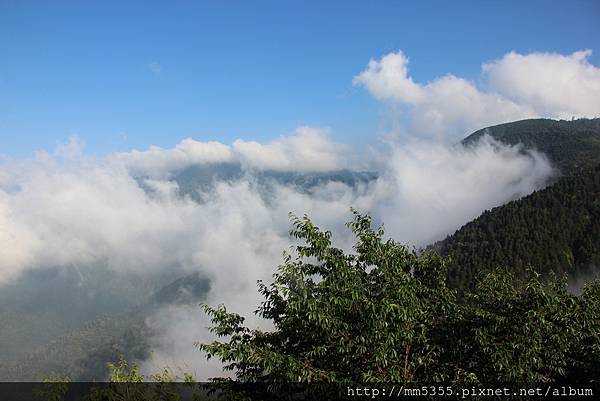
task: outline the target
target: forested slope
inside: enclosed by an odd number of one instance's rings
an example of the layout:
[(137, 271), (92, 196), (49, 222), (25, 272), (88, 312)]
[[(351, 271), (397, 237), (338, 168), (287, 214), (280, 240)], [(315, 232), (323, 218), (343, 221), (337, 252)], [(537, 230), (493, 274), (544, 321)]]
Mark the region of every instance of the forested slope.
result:
[(580, 169), (590, 168), (600, 164), (600, 118), (593, 119), (580, 119), (571, 121), (544, 119), (531, 119), (502, 124), (482, 129), (470, 135), (461, 142), (467, 146), (473, 144), (482, 136), (486, 134), (501, 142), (512, 145), (523, 144), (525, 148), (535, 149), (546, 155), (552, 163), (562, 174), (567, 175), (574, 173)]
[(600, 266), (600, 165), (571, 176), (564, 177), (551, 186), (523, 198), (485, 212), (479, 217), (465, 225), (443, 241), (433, 246), (444, 255), (449, 255), (451, 259), (448, 275), (450, 283), (457, 287), (470, 287), (476, 272), (499, 266), (521, 273), (530, 266), (543, 274), (553, 271), (560, 273), (567, 273), (571, 279), (592, 275)]
[[(173, 305), (193, 305), (204, 299), (210, 287), (210, 281), (196, 272), (177, 279), (153, 292), (142, 305), (127, 308), (120, 313), (100, 316), (65, 332), (60, 335), (54, 335), (50, 341), (41, 342), (37, 347), (21, 351), (21, 355), (4, 357), (0, 358), (0, 381), (40, 381), (46, 378), (68, 377), (76, 381), (104, 380), (108, 374), (107, 362), (116, 361), (122, 356), (132, 360), (144, 360), (150, 356), (151, 348), (148, 340), (154, 332), (146, 323), (146, 319), (163, 307)], [(43, 331), (50, 317), (35, 324), (31, 323), (17, 327), (28, 327), (33, 330)], [(0, 329), (11, 328), (10, 320), (0, 321)], [(3, 338), (8, 338), (9, 333), (1, 332)]]
[(74, 329), (16, 360), (0, 361), (0, 378), (4, 381), (40, 381), (46, 378), (55, 378), (68, 377), (72, 380), (79, 381), (89, 381), (100, 380), (106, 377), (108, 373), (107, 361), (117, 360), (122, 355), (130, 359), (143, 359), (149, 356), (149, 346), (147, 342), (149, 331), (144, 322), (145, 314), (139, 310), (131, 310), (119, 316), (107, 316), (92, 320), (81, 327)]

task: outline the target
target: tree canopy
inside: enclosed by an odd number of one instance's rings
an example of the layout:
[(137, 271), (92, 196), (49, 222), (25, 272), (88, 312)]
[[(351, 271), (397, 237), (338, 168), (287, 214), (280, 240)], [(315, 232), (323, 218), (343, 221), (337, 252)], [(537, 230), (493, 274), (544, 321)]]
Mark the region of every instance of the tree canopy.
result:
[[(135, 400), (150, 399), (179, 400), (187, 390), (171, 382), (183, 379), (198, 399), (213, 399), (211, 395), (234, 399), (333, 399), (340, 396), (339, 387), (360, 384), (398, 384), (460, 386), (464, 388), (498, 388), (508, 385), (567, 385), (596, 383), (600, 375), (600, 281), (586, 283), (580, 296), (567, 291), (566, 278), (551, 273), (545, 278), (532, 270), (517, 276), (510, 270), (495, 268), (480, 274), (472, 291), (460, 295), (446, 283), (447, 259), (432, 252), (420, 252), (385, 237), (383, 227), (373, 229), (371, 217), (354, 211), (354, 218), (347, 225), (357, 237), (351, 253), (334, 247), (331, 232), (321, 230), (307, 217), (292, 217), (293, 229), (289, 233), (300, 241), (287, 253), (269, 285), (259, 281), (258, 288), (264, 299), (255, 313), (271, 323), (271, 330), (252, 329), (244, 325), (244, 317), (227, 311), (226, 306), (202, 306), (213, 322), (211, 330), (223, 340), (196, 344), (210, 358), (218, 358), (236, 379), (214, 378), (210, 385), (194, 384), (193, 376), (185, 373), (180, 378), (167, 368), (153, 376), (142, 376), (136, 364), (130, 365), (122, 359), (116, 364), (109, 364), (111, 384), (86, 387), (90, 400), (111, 399)], [(69, 389), (61, 378), (45, 389), (46, 399), (63, 400)], [(323, 387), (306, 387), (307, 383), (327, 384)]]
[(211, 330), (224, 340), (197, 346), (211, 358), (217, 358), (243, 382), (333, 382), (340, 383), (391, 382), (404, 383), (437, 382), (490, 385), (508, 383), (589, 382), (600, 377), (600, 283), (588, 283), (579, 297), (568, 292), (565, 279), (552, 274), (545, 279), (530, 269), (525, 276), (514, 276), (509, 270), (493, 269), (480, 276), (472, 291), (460, 298), (446, 283), (447, 260), (431, 252), (419, 252), (385, 237), (383, 228), (373, 229), (371, 217), (354, 211), (354, 219), (347, 225), (357, 237), (353, 252), (345, 252), (333, 245), (331, 232), (318, 229), (307, 216), (300, 218), (292, 216), (293, 229), (290, 233), (301, 242), (287, 253), (269, 285), (259, 282), (259, 290), (265, 298), (255, 313), (272, 323), (274, 329), (267, 331), (246, 327), (242, 316), (228, 311), (225, 306), (203, 306), (213, 322)]

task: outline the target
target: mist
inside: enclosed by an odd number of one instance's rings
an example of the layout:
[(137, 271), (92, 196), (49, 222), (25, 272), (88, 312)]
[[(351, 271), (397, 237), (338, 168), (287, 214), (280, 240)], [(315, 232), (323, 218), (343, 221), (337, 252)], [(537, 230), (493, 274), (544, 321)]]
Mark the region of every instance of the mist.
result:
[[(487, 136), (471, 147), (419, 140), (382, 146), (378, 155), (370, 160), (364, 155), (350, 153), (349, 146), (334, 144), (323, 130), (304, 128), (271, 144), (253, 144), (252, 156), (235, 151), (224, 158), (214, 156), (224, 149), (236, 149), (235, 145), (185, 140), (174, 148), (88, 157), (76, 138), (53, 152), (39, 152), (34, 159), (4, 161), (0, 178), (0, 291), (27, 280), (29, 288), (44, 287), (43, 271), (68, 277), (70, 287), (84, 287), (87, 291), (71, 292), (73, 304), (89, 305), (78, 309), (80, 320), (116, 310), (116, 303), (107, 303), (107, 296), (124, 306), (132, 306), (155, 289), (189, 273), (198, 272), (211, 282), (205, 301), (212, 305), (223, 303), (230, 309), (247, 317), (250, 326), (265, 327), (252, 313), (261, 301), (257, 293), (256, 280), (268, 281), (282, 259), (282, 253), (294, 243), (288, 236), (290, 225), (288, 214), (309, 215), (320, 228), (331, 230), (337, 245), (349, 251), (354, 240), (343, 224), (351, 218), (349, 207), (373, 214), (376, 223), (384, 223), (387, 235), (410, 246), (423, 247), (450, 234), (483, 211), (541, 188), (554, 171), (543, 155), (517, 147), (501, 145)], [(139, 363), (147, 374), (167, 365), (194, 372), (200, 380), (221, 373), (218, 363), (207, 364), (204, 355), (193, 349), (193, 342), (213, 340), (207, 329), (209, 323), (197, 305), (168, 305), (155, 311), (145, 322), (151, 330), (152, 357)], [(352, 182), (325, 180), (305, 188), (263, 175), (272, 170), (294, 174), (317, 174), (346, 169), (356, 157), (362, 159), (366, 170), (373, 172), (369, 179)], [(197, 187), (198, 198), (180, 190), (179, 173), (193, 167), (203, 172), (218, 163), (234, 164), (241, 174), (223, 178), (218, 176), (208, 186)], [(28, 305), (47, 304), (54, 297), (46, 291), (31, 290)], [(331, 160), (315, 164), (307, 163), (294, 170), (295, 160), (327, 158)], [(130, 289), (143, 279), (147, 284)], [(94, 281), (89, 277), (114, 277)], [(30, 280), (41, 277), (35, 287)]]
[[(241, 138), (230, 143), (185, 138), (171, 148), (156, 147), (92, 156), (86, 154), (84, 142), (76, 136), (54, 149), (41, 150), (27, 159), (0, 158), (0, 296), (6, 314), (26, 310), (46, 310), (51, 317), (72, 313), (68, 326), (102, 315), (145, 305), (158, 290), (193, 273), (210, 283), (203, 300), (212, 305), (225, 304), (229, 310), (246, 316), (249, 326), (269, 328), (252, 313), (260, 303), (256, 280), (268, 281), (282, 260), (282, 252), (291, 248), (289, 211), (299, 216), (306, 214), (321, 228), (332, 231), (335, 244), (350, 252), (354, 240), (343, 223), (351, 219), (350, 206), (372, 215), (376, 224), (384, 224), (387, 236), (419, 249), (444, 238), (481, 213), (544, 187), (555, 173), (545, 156), (533, 150), (502, 144), (487, 136), (466, 147), (458, 142), (468, 133), (489, 125), (522, 118), (539, 117), (559, 118), (594, 115), (598, 107), (599, 69), (588, 62), (590, 51), (585, 50), (566, 55), (551, 53), (510, 54), (482, 66), (482, 84), (449, 74), (419, 84), (408, 72), (409, 58), (399, 50), (370, 61), (352, 82), (380, 100), (390, 112), (394, 132), (374, 133), (371, 148), (358, 152), (352, 145), (331, 140), (329, 128), (300, 126), (295, 131), (264, 143)], [(199, 380), (222, 374), (219, 363), (207, 363), (203, 354), (193, 349), (193, 343), (214, 340), (207, 329), (210, 323), (197, 304), (154, 304), (144, 323), (150, 330), (151, 357), (138, 360), (146, 374), (166, 366), (194, 372)], [(21, 340), (23, 333), (16, 331), (0, 354), (14, 353), (44, 339)], [(555, 80), (559, 75), (578, 79)], [(573, 95), (566, 102), (563, 93)]]

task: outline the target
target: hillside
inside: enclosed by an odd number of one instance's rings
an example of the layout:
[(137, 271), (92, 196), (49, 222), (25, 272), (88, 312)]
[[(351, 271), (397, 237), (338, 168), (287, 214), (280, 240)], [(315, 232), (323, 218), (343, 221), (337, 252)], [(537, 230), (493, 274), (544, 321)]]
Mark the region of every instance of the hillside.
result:
[(500, 142), (512, 145), (522, 144), (526, 149), (534, 149), (546, 155), (553, 165), (558, 169), (560, 178), (550, 186), (526, 197), (488, 211), (431, 247), (451, 258), (448, 274), (449, 283), (458, 288), (471, 287), (475, 273), (500, 265), (522, 273), (529, 266), (544, 274), (552, 271), (568, 274), (572, 281), (593, 274), (600, 265), (600, 180), (599, 176), (600, 156), (600, 118), (569, 120), (531, 119), (497, 125), (479, 130), (465, 138), (462, 142), (465, 146), (473, 145), (482, 135), (489, 135)]
[[(199, 274), (194, 273), (180, 278), (160, 288), (149, 296), (142, 305), (128, 308), (118, 313), (108, 314), (91, 319), (68, 330), (55, 330), (50, 333), (45, 333), (44, 325), (48, 324), (48, 331), (53, 327), (47, 322), (53, 315), (46, 319), (44, 314), (32, 316), (24, 313), (25, 322), (14, 321), (15, 316), (7, 316), (5, 321), (0, 320), (1, 325), (9, 329), (8, 333), (0, 332), (2, 338), (6, 338), (14, 343), (14, 339), (9, 338), (10, 327), (15, 326), (15, 322), (20, 323), (17, 327), (37, 331), (40, 342), (35, 348), (21, 347), (30, 351), (4, 357), (0, 359), (0, 381), (40, 381), (48, 377), (62, 377), (67, 376), (76, 381), (91, 381), (104, 379), (108, 373), (107, 362), (116, 361), (122, 355), (131, 360), (143, 360), (150, 356), (151, 349), (148, 340), (153, 331), (146, 325), (146, 319), (162, 307), (169, 305), (194, 304), (200, 302), (209, 290), (210, 282)], [(41, 317), (40, 322), (34, 320)]]
[(33, 351), (16, 360), (4, 360), (0, 362), (0, 377), (2, 381), (39, 381), (51, 377), (68, 377), (76, 381), (88, 381), (101, 380), (107, 376), (107, 362), (118, 360), (119, 356), (123, 355), (131, 359), (143, 359), (149, 356), (149, 346), (146, 341), (151, 333), (143, 322), (146, 315), (137, 310), (131, 310), (123, 314), (115, 316), (107, 316), (95, 319), (54, 339)]
[(530, 119), (497, 125), (479, 130), (465, 138), (462, 143), (467, 146), (474, 143), (482, 136), (486, 134), (501, 142), (512, 145), (523, 144), (525, 148), (538, 150), (546, 155), (554, 166), (558, 168), (562, 174), (569, 175), (583, 168), (590, 168), (600, 164), (600, 118), (594, 119), (580, 119), (571, 121), (543, 119)]
[(0, 293), (0, 362), (15, 360), (42, 347), (47, 343), (87, 323), (103, 316), (115, 315), (146, 302), (149, 293), (162, 286), (169, 280), (149, 275), (139, 275), (115, 274), (102, 263), (87, 267), (71, 266), (60, 268), (33, 269), (22, 274), (14, 281), (2, 287)]
[(514, 270), (520, 274), (530, 265), (543, 275), (553, 271), (560, 273), (567, 273), (572, 280), (593, 275), (600, 266), (600, 165), (571, 176), (564, 177), (551, 186), (523, 198), (485, 212), (433, 247), (443, 254), (451, 257), (448, 275), (449, 281), (455, 287), (463, 288), (471, 285), (475, 274), (488, 268), (499, 266)]

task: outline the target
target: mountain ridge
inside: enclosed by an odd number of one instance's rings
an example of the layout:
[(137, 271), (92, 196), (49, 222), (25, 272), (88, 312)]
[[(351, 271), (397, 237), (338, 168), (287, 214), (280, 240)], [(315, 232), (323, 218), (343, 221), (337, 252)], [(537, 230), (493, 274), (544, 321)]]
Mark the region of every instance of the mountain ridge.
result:
[(600, 118), (589, 119), (585, 118), (570, 121), (564, 120), (540, 119), (529, 119), (516, 121), (483, 128), (474, 132), (463, 139), (460, 143), (465, 146), (474, 146), (482, 136), (487, 135), (504, 144), (513, 145), (523, 144), (524, 148), (536, 150), (546, 155), (552, 164), (560, 171), (561, 175), (567, 175), (575, 173), (579, 170), (594, 167), (600, 163)]
[(472, 147), (484, 134), (508, 145), (522, 144), (525, 149), (535, 149), (545, 154), (558, 169), (559, 175), (545, 188), (538, 190), (527, 196), (485, 211), (475, 219), (466, 223), (452, 234), (428, 247), (450, 258), (448, 270), (448, 280), (451, 285), (462, 290), (471, 286), (475, 275), (494, 267), (504, 267), (520, 274), (530, 267), (544, 275), (554, 272), (567, 274), (571, 281), (577, 281), (583, 277), (595, 276), (600, 268), (600, 118), (568, 121), (542, 119), (522, 120), (481, 129), (466, 137), (461, 143)]

